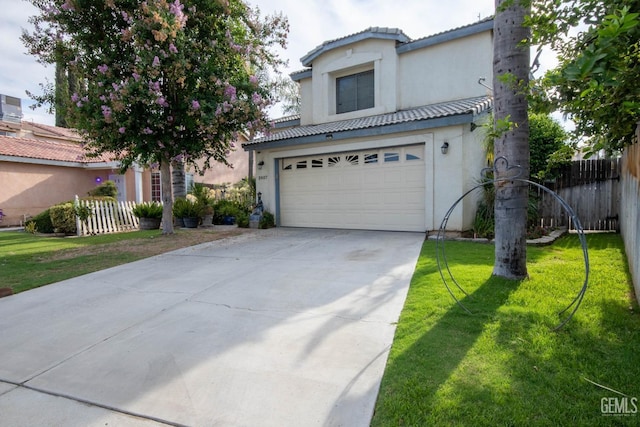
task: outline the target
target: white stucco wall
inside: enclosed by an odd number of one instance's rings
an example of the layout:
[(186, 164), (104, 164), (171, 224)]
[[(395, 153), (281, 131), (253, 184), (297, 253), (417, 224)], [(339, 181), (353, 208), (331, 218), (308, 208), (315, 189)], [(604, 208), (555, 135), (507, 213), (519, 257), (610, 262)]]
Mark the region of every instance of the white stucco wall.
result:
[[(301, 125), (317, 124), (387, 113), (437, 103), (486, 95), (489, 90), (478, 83), (479, 78), (484, 77), (490, 86), (492, 79), (492, 37), (489, 31), (482, 33), (398, 54), (394, 40), (370, 39), (346, 45), (324, 53), (314, 60), (311, 79), (300, 80), (302, 101), (301, 116)], [(374, 68), (375, 90), (375, 108), (335, 115), (335, 78), (364, 71)]]
[(400, 55), (398, 80), (399, 84), (399, 109), (406, 109), (435, 103), (486, 95), (488, 90), (477, 82), (480, 77), (485, 77), (487, 84), (492, 85), (492, 38), (489, 32), (475, 35), (432, 46)]
[[(345, 120), (396, 111), (397, 99), (396, 83), (397, 77), (397, 58), (394, 40), (388, 40), (372, 39), (350, 44), (325, 53), (317, 58), (313, 63), (312, 92), (311, 102), (312, 106), (312, 123), (322, 123), (340, 120)], [(369, 70), (374, 69), (375, 95), (375, 107), (370, 109), (355, 111), (336, 115), (335, 82), (337, 78)], [(308, 103), (308, 99), (302, 97), (303, 104)]]
[[(469, 125), (461, 125), (391, 136), (384, 136), (372, 138), (361, 138), (331, 143), (311, 144), (300, 147), (261, 150), (256, 153), (256, 162), (264, 161), (264, 165), (256, 174), (257, 191), (261, 191), (266, 210), (276, 214), (278, 194), (276, 188), (276, 159), (328, 153), (408, 145), (419, 143), (425, 143), (426, 191), (426, 199), (425, 218), (426, 230), (437, 230), (446, 212), (457, 199), (477, 182), (480, 171), (484, 166), (484, 155), (481, 144), (480, 129), (472, 133)], [(450, 217), (447, 229), (457, 231), (469, 228), (475, 212), (475, 195), (465, 199)], [(449, 144), (448, 154), (442, 154), (441, 147), (445, 139)]]

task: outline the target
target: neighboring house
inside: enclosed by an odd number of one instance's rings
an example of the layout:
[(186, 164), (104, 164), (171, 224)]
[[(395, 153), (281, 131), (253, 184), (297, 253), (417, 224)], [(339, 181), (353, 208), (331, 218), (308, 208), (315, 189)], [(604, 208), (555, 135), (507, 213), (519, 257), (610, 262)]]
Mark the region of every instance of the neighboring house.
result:
[[(479, 83), (480, 77), (492, 82), (492, 19), (487, 19), (471, 25), (413, 41), (399, 29), (370, 28), (362, 32), (321, 44), (300, 60), (306, 69), (292, 74), (290, 78), (299, 83), (302, 103), (300, 116), (279, 120), (271, 134), (245, 144), (243, 149), (255, 152), (257, 188), (262, 194), (265, 209), (274, 213), (278, 224), (284, 226), (417, 231), (437, 230), (448, 209), (468, 190), (478, 183), (482, 168), (486, 166), (481, 130), (474, 130), (486, 121), (493, 102), (485, 87)], [(466, 197), (449, 218), (448, 229), (461, 230), (470, 228), (475, 213), (477, 196)]]
[[(75, 195), (82, 197), (106, 180), (113, 180), (119, 189), (118, 200), (139, 201), (161, 200), (160, 172), (139, 167), (130, 168), (125, 174), (120, 174), (119, 163), (105, 155), (95, 158), (87, 157), (78, 134), (72, 130), (19, 120), (21, 116), (20, 99), (1, 95), (0, 114), (0, 196), (1, 226), (22, 225), (26, 218), (37, 214), (53, 205), (74, 199)], [(228, 160), (236, 167), (232, 168), (217, 164), (202, 176), (187, 170), (187, 185), (195, 181), (210, 184), (234, 183), (246, 177), (248, 169), (248, 154), (241, 150), (230, 152)], [(7, 115), (7, 109), (16, 110)]]

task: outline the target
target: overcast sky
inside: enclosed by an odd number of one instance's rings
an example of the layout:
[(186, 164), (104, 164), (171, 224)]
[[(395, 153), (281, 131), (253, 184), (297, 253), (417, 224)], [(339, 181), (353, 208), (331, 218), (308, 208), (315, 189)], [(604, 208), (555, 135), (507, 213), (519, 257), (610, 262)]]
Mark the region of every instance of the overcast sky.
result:
[[(250, 4), (259, 7), (262, 15), (280, 12), (289, 18), (290, 28), (288, 47), (282, 56), (289, 60), (289, 67), (285, 70), (287, 74), (303, 68), (299, 59), (324, 41), (359, 32), (369, 27), (389, 27), (402, 29), (412, 40), (475, 22), (493, 14), (494, 0), (406, 0), (399, 1), (387, 0), (249, 0)], [(42, 110), (33, 111), (26, 106), (33, 104), (24, 91), (40, 92), (39, 84), (53, 79), (53, 68), (40, 65), (29, 55), (19, 38), (23, 28), (31, 30), (28, 18), (36, 13), (36, 9), (26, 0), (1, 0), (2, 12), (0, 16), (0, 56), (3, 60), (0, 69), (0, 93), (22, 98), (24, 119), (52, 125), (55, 119)]]

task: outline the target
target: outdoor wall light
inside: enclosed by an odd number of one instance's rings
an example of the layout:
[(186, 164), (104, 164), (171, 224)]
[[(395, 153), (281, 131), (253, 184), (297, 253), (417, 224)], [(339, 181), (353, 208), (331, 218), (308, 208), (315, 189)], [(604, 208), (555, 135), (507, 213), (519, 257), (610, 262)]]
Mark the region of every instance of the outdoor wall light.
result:
[(449, 145), (449, 144), (446, 140), (441, 147), (441, 151), (443, 155), (446, 155), (448, 153)]
[(264, 165), (264, 161), (260, 161), (257, 165), (258, 165), (258, 169), (260, 169), (261, 170)]
[(98, 176), (98, 177), (95, 178), (95, 182), (96, 184), (100, 184), (102, 182), (102, 178)]

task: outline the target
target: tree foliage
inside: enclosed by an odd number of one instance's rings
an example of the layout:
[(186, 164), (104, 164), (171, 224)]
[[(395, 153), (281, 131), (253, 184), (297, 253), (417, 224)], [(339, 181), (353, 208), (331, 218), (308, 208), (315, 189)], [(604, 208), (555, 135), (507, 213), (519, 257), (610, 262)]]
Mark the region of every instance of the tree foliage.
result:
[(533, 113), (529, 112), (529, 128), (530, 164), (531, 176), (536, 177), (541, 177), (548, 168), (548, 163), (551, 156), (566, 146), (568, 135), (561, 125), (550, 116), (546, 114)]
[(589, 137), (593, 151), (604, 149), (611, 154), (632, 143), (635, 128), (640, 116), (640, 87), (637, 83), (640, 79), (640, 23), (639, 18), (640, 0), (533, 0), (534, 13), (526, 21), (533, 28), (534, 42), (551, 48), (559, 55), (559, 66), (547, 73), (540, 83), (549, 109), (559, 109), (571, 117), (576, 123), (576, 134)]
[(69, 122), (81, 132), (87, 142), (87, 149), (94, 153), (108, 152), (120, 160), (123, 170), (135, 163), (160, 165), (163, 180), (163, 200), (166, 212), (171, 213), (170, 162), (176, 161), (194, 164), (197, 159), (204, 159), (205, 169), (213, 161), (226, 163), (226, 157), (240, 131), (264, 131), (270, 124), (265, 110), (272, 102), (270, 87), (258, 79), (259, 71), (282, 64), (271, 48), (277, 45), (285, 46), (288, 22), (280, 15), (263, 18), (241, 0), (145, 0), (30, 0), (41, 12), (31, 19), (35, 30), (21, 37), (31, 53), (37, 56), (42, 63), (68, 63), (68, 72), (79, 77), (80, 83), (67, 104)]

